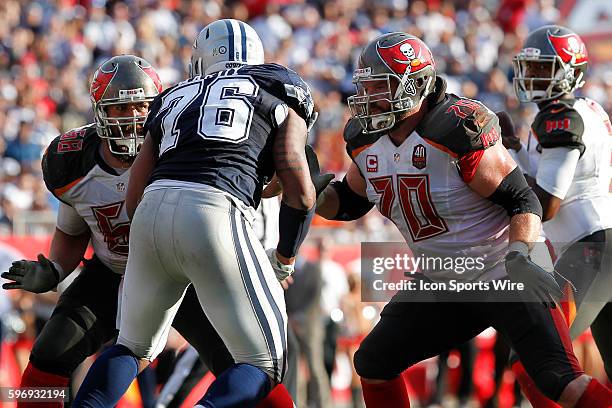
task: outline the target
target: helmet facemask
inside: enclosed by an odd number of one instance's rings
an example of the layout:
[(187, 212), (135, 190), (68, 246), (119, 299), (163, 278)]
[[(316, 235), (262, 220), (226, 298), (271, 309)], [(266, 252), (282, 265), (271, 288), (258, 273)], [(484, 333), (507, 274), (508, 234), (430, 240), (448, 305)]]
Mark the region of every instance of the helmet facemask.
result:
[(188, 70), (189, 78), (193, 78), (197, 76), (202, 76), (203, 74), (202, 63), (202, 59), (201, 57), (193, 56), (193, 54), (188, 65)]
[(564, 94), (570, 93), (584, 84), (583, 78), (583, 73), (579, 71), (578, 78), (575, 77), (575, 70), (555, 56), (543, 56), (536, 58), (530, 58), (519, 55), (513, 59), (514, 73), (515, 73), (513, 83), (517, 96), (521, 102), (536, 102), (556, 99), (560, 97)]
[(111, 153), (122, 160), (127, 161), (133, 160), (138, 153), (145, 137), (143, 129), (147, 117), (146, 113), (135, 116), (108, 116), (108, 108), (112, 106), (131, 104), (151, 103), (153, 99), (144, 97), (144, 91), (141, 96), (125, 100), (104, 100), (95, 104), (95, 117), (98, 134), (101, 138), (106, 139)]
[(118, 101), (114, 102), (102, 101), (96, 104), (95, 111), (96, 124), (99, 136), (103, 139), (108, 140), (108, 146), (112, 154), (122, 159), (133, 159), (139, 152), (145, 137), (143, 127), (147, 118), (147, 114), (135, 116), (109, 116), (106, 111), (110, 106), (117, 105), (124, 105), (130, 103), (152, 102), (153, 98), (141, 98), (143, 99), (132, 101)]
[(424, 76), (420, 75), (414, 78), (406, 72), (401, 79), (398, 75), (389, 73), (373, 75), (367, 73), (368, 69), (357, 69), (353, 78), (357, 90), (356, 94), (348, 98), (348, 104), (353, 117), (357, 119), (363, 128), (364, 133), (372, 134), (392, 130), (405, 115), (405, 113), (417, 109), (433, 87), (434, 76)]

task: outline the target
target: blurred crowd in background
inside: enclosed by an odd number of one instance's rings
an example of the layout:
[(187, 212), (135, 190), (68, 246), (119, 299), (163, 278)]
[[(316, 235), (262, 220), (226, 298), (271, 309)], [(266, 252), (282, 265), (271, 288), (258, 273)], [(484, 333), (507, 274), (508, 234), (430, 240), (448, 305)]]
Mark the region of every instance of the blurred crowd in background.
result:
[[(548, 23), (567, 24), (560, 10), (561, 1), (549, 0), (251, 0), (238, 1), (208, 0), (2, 0), (0, 4), (0, 235), (47, 234), (53, 229), (58, 201), (47, 192), (41, 177), (40, 159), (48, 143), (60, 133), (93, 121), (88, 82), (100, 63), (116, 54), (135, 54), (152, 62), (166, 88), (186, 78), (192, 42), (201, 28), (218, 18), (234, 18), (247, 21), (255, 28), (264, 43), (267, 61), (280, 63), (296, 70), (311, 86), (319, 116), (308, 141), (315, 146), (323, 169), (341, 178), (349, 163), (342, 138), (343, 127), (350, 115), (345, 98), (354, 92), (352, 74), (358, 54), (369, 40), (384, 32), (404, 31), (422, 38), (433, 52), (439, 74), (447, 80), (449, 92), (480, 100), (494, 111), (507, 110), (513, 116), (519, 136), (526, 138), (535, 106), (519, 106), (512, 88), (512, 58), (529, 31)], [(336, 274), (323, 272), (323, 281), (315, 284), (314, 290), (322, 291), (321, 309), (331, 320), (343, 321), (337, 352), (351, 354), (352, 342), (370, 329), (377, 313), (358, 301), (358, 269), (335, 263)], [(318, 219), (313, 237), (332, 236), (334, 243), (354, 244), (363, 241), (401, 240), (395, 229), (374, 212), (361, 220), (339, 228)], [(56, 298), (54, 294), (35, 300), (23, 293), (7, 302), (5, 293), (0, 293), (0, 313), (11, 309), (23, 312), (20, 319), (8, 323), (22, 326), (21, 336), (32, 339), (41, 323), (51, 310)], [(579, 91), (602, 104), (607, 112), (612, 112), (612, 66), (602, 64), (590, 64), (585, 87)], [(19, 364), (27, 362), (27, 349), (24, 357), (19, 355)], [(11, 257), (4, 252), (3, 269)], [(316, 257), (319, 267), (326, 268), (321, 257)]]
[[(320, 115), (309, 141), (315, 146), (324, 169), (340, 176), (349, 163), (342, 141), (342, 129), (349, 115), (345, 100), (353, 91), (352, 74), (356, 59), (363, 46), (378, 33), (404, 31), (417, 35), (429, 45), (436, 60), (438, 72), (447, 79), (450, 92), (480, 100), (493, 110), (510, 110), (522, 136), (527, 133), (534, 106), (519, 107), (511, 86), (511, 60), (528, 32), (546, 23), (564, 23), (553, 0), (322, 0), (240, 1), (204, 0), (44, 0), (30, 1), (6, 0), (0, 3), (0, 156), (0, 234), (36, 232), (36, 225), (23, 229), (24, 217), (33, 217), (32, 211), (54, 210), (58, 203), (49, 196), (40, 178), (40, 157), (48, 143), (60, 133), (93, 121), (88, 84), (93, 73), (99, 64), (113, 55), (129, 53), (143, 57), (154, 65), (166, 88), (185, 78), (193, 39), (202, 27), (218, 18), (230, 17), (248, 21), (257, 31), (265, 45), (266, 59), (294, 68), (311, 86)], [(612, 108), (612, 69), (604, 64), (600, 67), (591, 64), (582, 93), (600, 102), (609, 112)], [(371, 231), (381, 231), (375, 224)], [(53, 217), (42, 218), (52, 223)]]

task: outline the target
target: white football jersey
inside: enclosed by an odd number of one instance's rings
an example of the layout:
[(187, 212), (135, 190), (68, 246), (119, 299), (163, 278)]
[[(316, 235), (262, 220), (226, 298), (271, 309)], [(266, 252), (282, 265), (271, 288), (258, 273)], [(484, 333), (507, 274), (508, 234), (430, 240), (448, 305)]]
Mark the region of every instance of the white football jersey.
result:
[(129, 180), (129, 169), (120, 175), (109, 174), (97, 164), (75, 185), (61, 196), (62, 200), (73, 207), (91, 229), (91, 243), (95, 253), (102, 262), (116, 273), (124, 274), (129, 247), (128, 243), (130, 223), (125, 206), (126, 191)]
[(467, 271), (463, 274), (443, 270), (439, 271), (429, 270), (423, 272), (432, 279), (485, 280), (502, 277), (505, 273), (502, 260), (507, 252), (509, 217), (503, 208), (481, 197), (466, 184), (458, 170), (458, 160), (452, 153), (445, 151), (413, 132), (400, 146), (395, 146), (386, 134), (358, 153), (354, 159), (366, 181), (369, 202), (375, 203), (379, 211), (397, 226), (414, 255), (482, 258), (486, 268)]
[[(587, 98), (579, 98), (566, 103), (565, 109), (560, 105), (553, 105), (545, 108), (537, 116), (528, 140), (527, 148), (530, 159), (530, 176), (535, 177), (538, 172), (555, 172), (560, 168), (553, 163), (544, 168), (539, 168), (542, 149), (550, 145), (541, 146), (542, 140), (555, 142), (554, 138), (560, 138), (561, 132), (571, 133), (574, 138), (572, 143), (580, 143), (584, 146), (582, 154), (577, 162), (571, 182), (556, 216), (552, 219), (543, 223), (544, 232), (549, 240), (554, 243), (557, 250), (561, 251), (574, 242), (599, 230), (612, 228), (612, 197), (609, 192), (611, 175), (610, 166), (612, 151), (612, 129), (608, 116), (598, 103)], [(564, 147), (565, 142), (551, 145)]]
[(257, 209), (254, 214), (253, 230), (265, 249), (274, 248), (278, 245), (279, 231), (279, 222), (280, 200), (277, 196), (269, 199), (262, 199)]
[(97, 135), (93, 124), (70, 131), (55, 139), (48, 148), (43, 159), (43, 173), (45, 182), (52, 193), (63, 202), (72, 207), (87, 225), (91, 231), (91, 243), (95, 253), (101, 262), (116, 273), (123, 274), (127, 262), (130, 221), (125, 208), (125, 202), (130, 170), (118, 174), (104, 162), (99, 151), (101, 140)]

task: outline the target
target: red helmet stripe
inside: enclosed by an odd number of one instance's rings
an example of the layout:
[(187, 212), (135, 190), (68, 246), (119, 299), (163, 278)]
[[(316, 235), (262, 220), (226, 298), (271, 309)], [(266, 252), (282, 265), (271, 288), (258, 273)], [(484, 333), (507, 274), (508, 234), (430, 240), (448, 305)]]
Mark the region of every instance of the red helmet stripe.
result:
[(117, 67), (116, 64), (113, 70), (108, 72), (103, 71), (101, 67), (97, 70), (95, 74), (90, 89), (90, 93), (95, 102), (99, 102), (103, 96), (107, 89), (110, 83), (117, 72)]
[(142, 67), (141, 65), (141, 69), (152, 79), (158, 92), (162, 92), (162, 84), (160, 79), (157, 73), (153, 67), (149, 65), (148, 67)]

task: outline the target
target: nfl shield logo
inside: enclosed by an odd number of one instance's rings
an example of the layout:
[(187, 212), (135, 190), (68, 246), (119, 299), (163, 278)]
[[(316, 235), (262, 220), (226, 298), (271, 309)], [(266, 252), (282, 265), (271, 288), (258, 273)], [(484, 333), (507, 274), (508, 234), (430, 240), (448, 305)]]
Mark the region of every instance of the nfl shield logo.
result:
[(415, 145), (413, 152), (412, 159), (412, 163), (414, 167), (420, 170), (426, 167), (426, 149), (424, 145), (420, 144), (416, 146)]

